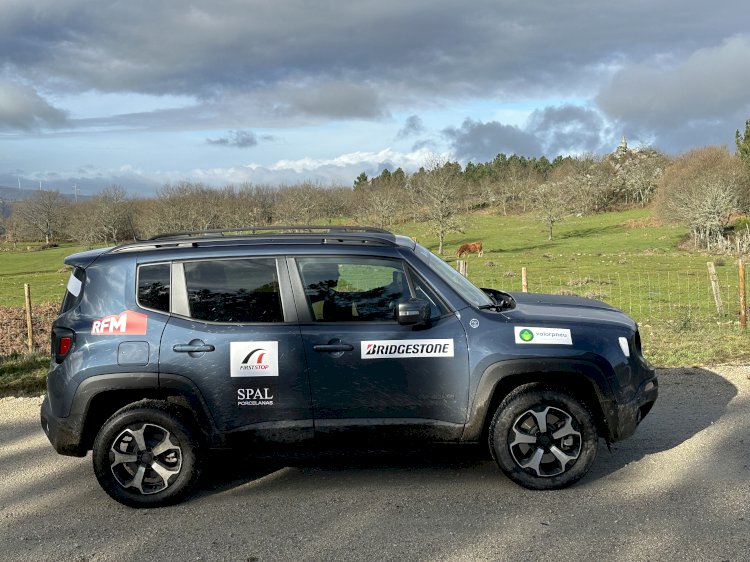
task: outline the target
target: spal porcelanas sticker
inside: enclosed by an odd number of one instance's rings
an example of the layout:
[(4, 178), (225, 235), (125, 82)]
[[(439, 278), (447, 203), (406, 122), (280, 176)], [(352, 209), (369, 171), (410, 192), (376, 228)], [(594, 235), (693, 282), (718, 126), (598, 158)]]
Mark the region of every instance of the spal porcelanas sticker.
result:
[(275, 387), (269, 385), (269, 386), (246, 388), (241, 388), (237, 389), (237, 406), (274, 406)]
[(250, 377), (271, 376), (275, 377), (279, 375), (278, 368), (278, 341), (255, 341), (253, 342), (230, 342), (230, 371), (231, 377)]
[(572, 345), (572, 338), (570, 329), (540, 327), (524, 327), (514, 326), (515, 340), (516, 344)]
[(425, 339), (423, 340), (393, 340), (361, 341), (361, 359), (387, 358), (406, 358), (429, 357), (454, 357), (453, 339)]

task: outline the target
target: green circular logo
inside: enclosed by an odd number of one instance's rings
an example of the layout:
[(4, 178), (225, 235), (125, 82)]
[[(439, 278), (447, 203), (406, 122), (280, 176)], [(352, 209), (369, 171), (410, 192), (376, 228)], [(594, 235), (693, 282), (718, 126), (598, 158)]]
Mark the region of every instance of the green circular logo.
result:
[(533, 340), (534, 336), (533, 332), (528, 329), (524, 329), (519, 332), (519, 337), (525, 342), (529, 342)]

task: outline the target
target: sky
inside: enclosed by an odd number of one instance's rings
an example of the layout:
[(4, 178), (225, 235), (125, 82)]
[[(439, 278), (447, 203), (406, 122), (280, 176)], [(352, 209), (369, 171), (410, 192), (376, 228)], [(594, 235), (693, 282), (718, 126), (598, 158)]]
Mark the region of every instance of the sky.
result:
[(706, 144), (725, 144), (733, 150), (735, 133), (750, 117), (750, 9), (746, 1), (640, 0), (609, 2), (586, 0), (521, 2), (478, 0), (282, 0), (0, 0), (0, 185), (92, 193), (116, 183), (134, 194), (150, 194), (165, 184), (189, 180), (215, 186), (246, 183), (280, 185), (309, 181), (324, 185), (350, 185), (363, 170), (371, 177), (386, 168), (413, 171), (437, 156), (461, 162), (490, 160), (500, 152), (531, 156), (612, 152), (624, 135), (630, 146), (649, 145), (673, 155)]

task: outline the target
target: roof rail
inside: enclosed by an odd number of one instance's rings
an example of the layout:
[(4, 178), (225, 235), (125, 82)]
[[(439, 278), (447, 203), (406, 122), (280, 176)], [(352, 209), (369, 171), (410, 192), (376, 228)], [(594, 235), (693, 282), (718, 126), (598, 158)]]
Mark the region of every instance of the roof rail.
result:
[(318, 232), (325, 233), (376, 233), (393, 235), (389, 231), (375, 227), (338, 225), (334, 226), (316, 225), (273, 225), (269, 226), (257, 226), (188, 231), (159, 234), (142, 241), (154, 241), (170, 239), (177, 239), (209, 237), (238, 236), (251, 236), (269, 233), (314, 233)]

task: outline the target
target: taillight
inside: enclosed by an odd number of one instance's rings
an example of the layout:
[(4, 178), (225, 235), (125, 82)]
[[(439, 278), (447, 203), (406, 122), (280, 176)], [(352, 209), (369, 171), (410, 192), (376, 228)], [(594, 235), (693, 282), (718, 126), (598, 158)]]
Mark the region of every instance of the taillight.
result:
[(58, 363), (62, 362), (69, 353), (73, 347), (75, 342), (75, 334), (71, 329), (57, 327), (53, 327), (52, 332), (51, 350), (56, 362)]

